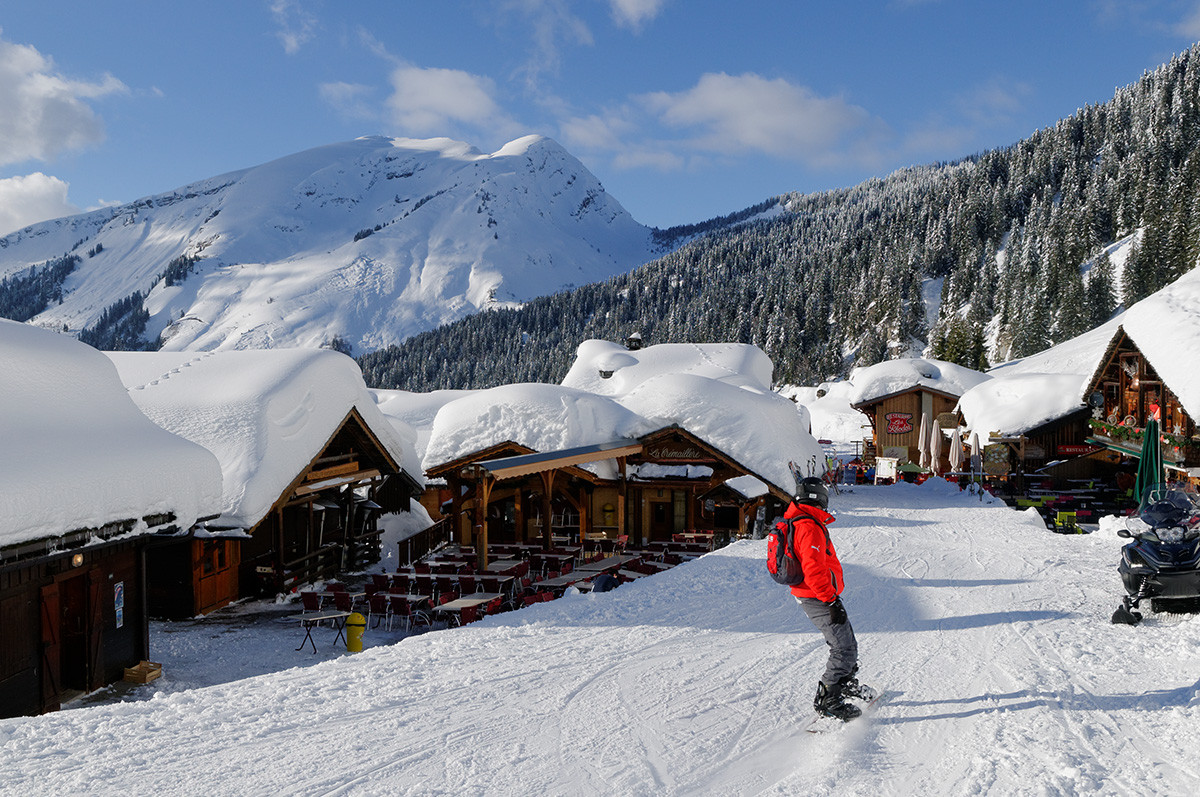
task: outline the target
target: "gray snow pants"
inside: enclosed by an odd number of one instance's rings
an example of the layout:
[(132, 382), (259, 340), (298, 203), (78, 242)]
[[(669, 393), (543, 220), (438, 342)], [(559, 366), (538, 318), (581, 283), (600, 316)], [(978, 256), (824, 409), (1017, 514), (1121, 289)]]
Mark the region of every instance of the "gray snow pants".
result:
[(830, 608), (823, 602), (814, 598), (802, 598), (796, 597), (797, 601), (814, 626), (822, 633), (830, 649), (830, 653), (825, 671), (820, 680), (830, 688), (843, 678), (853, 673), (857, 664), (858, 652), (856, 638), (850, 622), (835, 626), (831, 621)]

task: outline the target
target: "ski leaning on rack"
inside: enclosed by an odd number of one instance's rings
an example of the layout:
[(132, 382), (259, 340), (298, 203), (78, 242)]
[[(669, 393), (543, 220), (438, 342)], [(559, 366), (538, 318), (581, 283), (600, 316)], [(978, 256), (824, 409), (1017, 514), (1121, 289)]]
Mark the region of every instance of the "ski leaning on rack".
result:
[[(828, 717), (814, 713), (806, 722), (802, 723), (802, 728), (805, 732), (814, 734), (834, 732), (855, 721), (854, 719), (844, 721), (832, 717)], [(869, 700), (863, 701), (852, 699), (851, 704), (861, 708), (865, 717), (872, 707), (886, 697), (886, 691), (872, 687), (875, 696)]]

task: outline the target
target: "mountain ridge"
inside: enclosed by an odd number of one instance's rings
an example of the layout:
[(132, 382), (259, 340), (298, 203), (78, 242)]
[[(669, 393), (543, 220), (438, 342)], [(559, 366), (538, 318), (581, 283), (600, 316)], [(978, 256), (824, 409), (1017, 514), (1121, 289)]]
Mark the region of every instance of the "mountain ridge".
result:
[[(525, 135), (488, 154), (450, 138), (418, 140), (373, 136), (315, 148), (113, 207), (33, 225), (0, 238), (0, 295), (57, 259), (75, 257), (76, 264), (47, 295), (47, 306), (22, 321), (99, 336), (99, 342), (129, 344), (129, 329), (105, 339), (99, 322), (145, 326), (133, 337), (145, 347), (174, 350), (328, 345), (333, 339), (362, 350), (376, 349), (482, 309), (517, 305), (536, 296), (604, 279), (640, 264), (670, 248), (653, 230), (637, 223), (580, 162), (550, 138)], [(109, 319), (117, 305), (135, 307), (137, 318)]]

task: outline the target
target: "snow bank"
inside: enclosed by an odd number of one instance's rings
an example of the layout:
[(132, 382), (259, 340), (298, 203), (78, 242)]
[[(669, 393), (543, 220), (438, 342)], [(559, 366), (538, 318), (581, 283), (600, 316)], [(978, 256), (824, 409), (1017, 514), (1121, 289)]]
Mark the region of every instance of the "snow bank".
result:
[(383, 417), (365, 386), (358, 365), (346, 355), (322, 349), (278, 349), (190, 353), (108, 353), (134, 401), (155, 423), (214, 452), (222, 467), (224, 488), (218, 524), (250, 528), (262, 519), (285, 490), (325, 446), (352, 409), (356, 409), (390, 455), (420, 484), (422, 476), (414, 451), (415, 440), (403, 441), (398, 430)]
[(154, 425), (130, 399), (111, 363), (101, 353), (72, 338), (28, 325), (0, 319), (0, 486), (0, 547), (155, 514), (174, 512), (179, 526), (188, 529), (198, 518), (217, 512), (220, 505), (221, 473), (211, 453)]
[(919, 358), (910, 358), (882, 362), (871, 366), (856, 368), (852, 371), (849, 380), (852, 386), (848, 398), (851, 405), (855, 406), (870, 402), (917, 387), (925, 387), (953, 396), (962, 396), (968, 389), (992, 377), (975, 370), (944, 361)]

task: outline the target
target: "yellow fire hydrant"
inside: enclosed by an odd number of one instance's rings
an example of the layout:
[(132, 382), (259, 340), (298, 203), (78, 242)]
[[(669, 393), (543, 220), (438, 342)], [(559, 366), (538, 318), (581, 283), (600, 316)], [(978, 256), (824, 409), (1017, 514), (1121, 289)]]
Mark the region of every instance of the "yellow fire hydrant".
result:
[(362, 652), (363, 648), (362, 638), (367, 626), (366, 618), (360, 613), (354, 612), (349, 615), (345, 623), (347, 648), (348, 652)]

